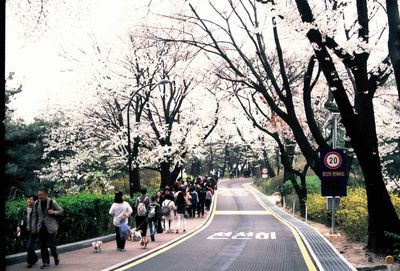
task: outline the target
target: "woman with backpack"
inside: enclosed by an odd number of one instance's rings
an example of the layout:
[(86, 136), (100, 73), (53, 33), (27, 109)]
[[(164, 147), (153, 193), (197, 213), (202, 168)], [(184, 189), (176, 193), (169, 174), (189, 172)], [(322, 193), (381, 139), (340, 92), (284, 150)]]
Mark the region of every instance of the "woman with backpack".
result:
[(134, 204), (135, 218), (136, 229), (141, 230), (142, 232), (142, 237), (146, 237), (147, 233), (147, 213), (148, 205), (150, 204), (150, 200), (148, 196), (147, 195), (147, 189), (143, 188), (141, 191), (141, 196), (137, 197)]
[(165, 224), (164, 228), (166, 233), (171, 233), (172, 231), (172, 227), (174, 219), (174, 212), (176, 209), (176, 207), (174, 201), (168, 198), (165, 198), (162, 204), (161, 209), (161, 210)]
[(109, 211), (109, 214), (113, 216), (113, 224), (115, 228), (116, 234), (116, 239), (117, 247), (118, 251), (123, 252), (125, 251), (125, 247), (126, 239), (121, 238), (120, 230), (120, 226), (124, 223), (127, 223), (128, 217), (132, 214), (133, 210), (128, 202), (124, 201), (122, 192), (117, 192), (116, 194), (115, 192), (114, 202), (111, 207)]
[(186, 208), (186, 201), (185, 196), (183, 191), (180, 193), (178, 193), (176, 201), (176, 205), (177, 209), (176, 208), (177, 213), (177, 217), (178, 221), (177, 222), (177, 226), (176, 233), (179, 233), (179, 229), (183, 226), (183, 232), (186, 232), (186, 220), (185, 216)]
[(158, 224), (161, 217), (160, 214), (160, 205), (157, 203), (155, 195), (151, 197), (151, 202), (148, 207), (147, 212), (147, 219), (148, 227), (150, 231), (150, 235), (151, 241), (155, 241), (155, 236), (157, 232)]

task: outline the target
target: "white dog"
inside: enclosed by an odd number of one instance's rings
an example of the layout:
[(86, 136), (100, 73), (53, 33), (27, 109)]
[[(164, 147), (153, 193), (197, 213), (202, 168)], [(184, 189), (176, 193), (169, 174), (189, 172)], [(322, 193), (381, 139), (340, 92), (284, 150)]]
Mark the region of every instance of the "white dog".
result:
[(94, 250), (94, 253), (98, 253), (101, 252), (102, 241), (98, 241), (96, 242), (92, 242), (92, 246)]
[(135, 228), (131, 230), (130, 239), (132, 241), (138, 241), (142, 239), (142, 231), (140, 230), (138, 230)]

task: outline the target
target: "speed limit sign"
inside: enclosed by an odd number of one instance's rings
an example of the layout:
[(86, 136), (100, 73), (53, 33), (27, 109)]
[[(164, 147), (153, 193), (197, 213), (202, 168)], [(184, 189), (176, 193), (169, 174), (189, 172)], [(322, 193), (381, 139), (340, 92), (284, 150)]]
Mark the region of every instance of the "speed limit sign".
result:
[(262, 168), (262, 174), (268, 174), (268, 169), (266, 168)]
[(347, 196), (347, 182), (348, 176), (346, 155), (343, 149), (324, 149), (320, 150), (321, 182), (321, 192), (323, 196)]
[(326, 154), (324, 158), (324, 163), (327, 168), (332, 170), (340, 168), (342, 164), (342, 157), (338, 152), (332, 151)]

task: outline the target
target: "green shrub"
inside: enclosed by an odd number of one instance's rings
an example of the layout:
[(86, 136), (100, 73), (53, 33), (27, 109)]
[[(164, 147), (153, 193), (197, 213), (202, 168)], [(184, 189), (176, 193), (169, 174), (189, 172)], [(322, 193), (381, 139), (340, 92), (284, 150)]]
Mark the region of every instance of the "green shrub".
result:
[(360, 241), (366, 241), (367, 239), (368, 216), (367, 203), (367, 199), (365, 189), (361, 188), (356, 188), (348, 191), (348, 195), (341, 198), (340, 208), (336, 213), (336, 217), (341, 229), (353, 240)]
[(308, 194), (307, 200), (308, 218), (308, 219), (324, 224), (326, 223), (327, 216), (326, 203), (326, 198), (322, 196), (318, 193), (310, 193), (312, 194)]
[[(57, 236), (59, 245), (83, 240), (93, 238), (111, 233), (115, 230), (112, 225), (112, 220), (108, 212), (113, 202), (113, 195), (84, 194), (64, 196), (55, 199), (64, 211), (63, 215), (59, 219), (59, 230)], [(6, 248), (7, 254), (11, 254), (23, 251), (25, 251), (25, 245), (22, 240), (15, 235), (18, 218), (20, 211), (26, 204), (25, 199), (6, 201), (6, 213), (5, 217), (6, 223)], [(155, 190), (151, 188), (148, 192), (150, 196), (155, 194)], [(125, 197), (125, 200), (132, 203), (129, 197)], [(135, 194), (135, 198), (139, 194)]]

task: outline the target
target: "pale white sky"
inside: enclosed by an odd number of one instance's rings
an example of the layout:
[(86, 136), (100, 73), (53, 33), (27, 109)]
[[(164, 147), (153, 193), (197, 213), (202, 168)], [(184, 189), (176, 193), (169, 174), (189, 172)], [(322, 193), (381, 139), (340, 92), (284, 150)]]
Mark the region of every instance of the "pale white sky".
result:
[[(93, 52), (93, 37), (99, 44), (115, 49), (113, 53), (118, 52), (119, 37), (126, 37), (129, 29), (138, 24), (160, 19), (148, 14), (147, 5), (151, 0), (53, 0), (47, 2), (47, 15), (44, 26), (32, 32), (37, 12), (34, 8), (23, 8), (28, 1), (7, 1), (6, 12), (6, 73), (15, 72), (15, 84), (23, 84), (23, 91), (12, 104), (16, 111), (16, 115), (29, 121), (50, 107), (58, 107), (73, 106), (77, 103), (85, 100), (92, 93), (89, 85), (94, 68), (79, 50), (81, 49), (87, 52)], [(151, 6), (153, 13), (166, 13), (180, 10), (186, 1), (176, 0), (153, 0)], [(200, 9), (200, 14), (207, 14), (208, 4), (200, 4), (202, 0), (192, 0), (191, 2)], [(62, 56), (66, 51), (68, 56), (75, 57), (78, 61), (68, 61)], [(30, 3), (40, 2), (34, 0)], [(217, 3), (222, 5), (222, 1)]]
[(94, 0), (90, 1), (79, 1), (80, 5), (77, 11), (70, 8), (77, 3), (71, 1), (70, 5), (49, 6), (49, 11), (46, 23), (43, 27), (32, 33), (32, 27), (34, 18), (15, 16), (15, 7), (10, 5), (11, 1), (7, 2), (6, 33), (6, 75), (10, 72), (15, 72), (15, 79), (12, 84), (23, 84), (23, 91), (11, 105), (15, 110), (16, 115), (30, 121), (42, 112), (47, 110), (47, 106), (54, 107), (72, 106), (85, 98), (88, 88), (88, 81), (91, 77), (91, 70), (82, 63), (68, 61), (62, 56), (64, 51), (73, 56), (79, 55), (78, 48), (91, 52), (92, 40), (88, 37), (92, 34), (99, 43), (106, 42), (112, 47), (112, 41), (117, 41), (119, 36), (125, 36), (129, 26), (139, 23), (146, 13), (143, 5), (144, 1), (120, 0), (116, 1), (106, 0)]

